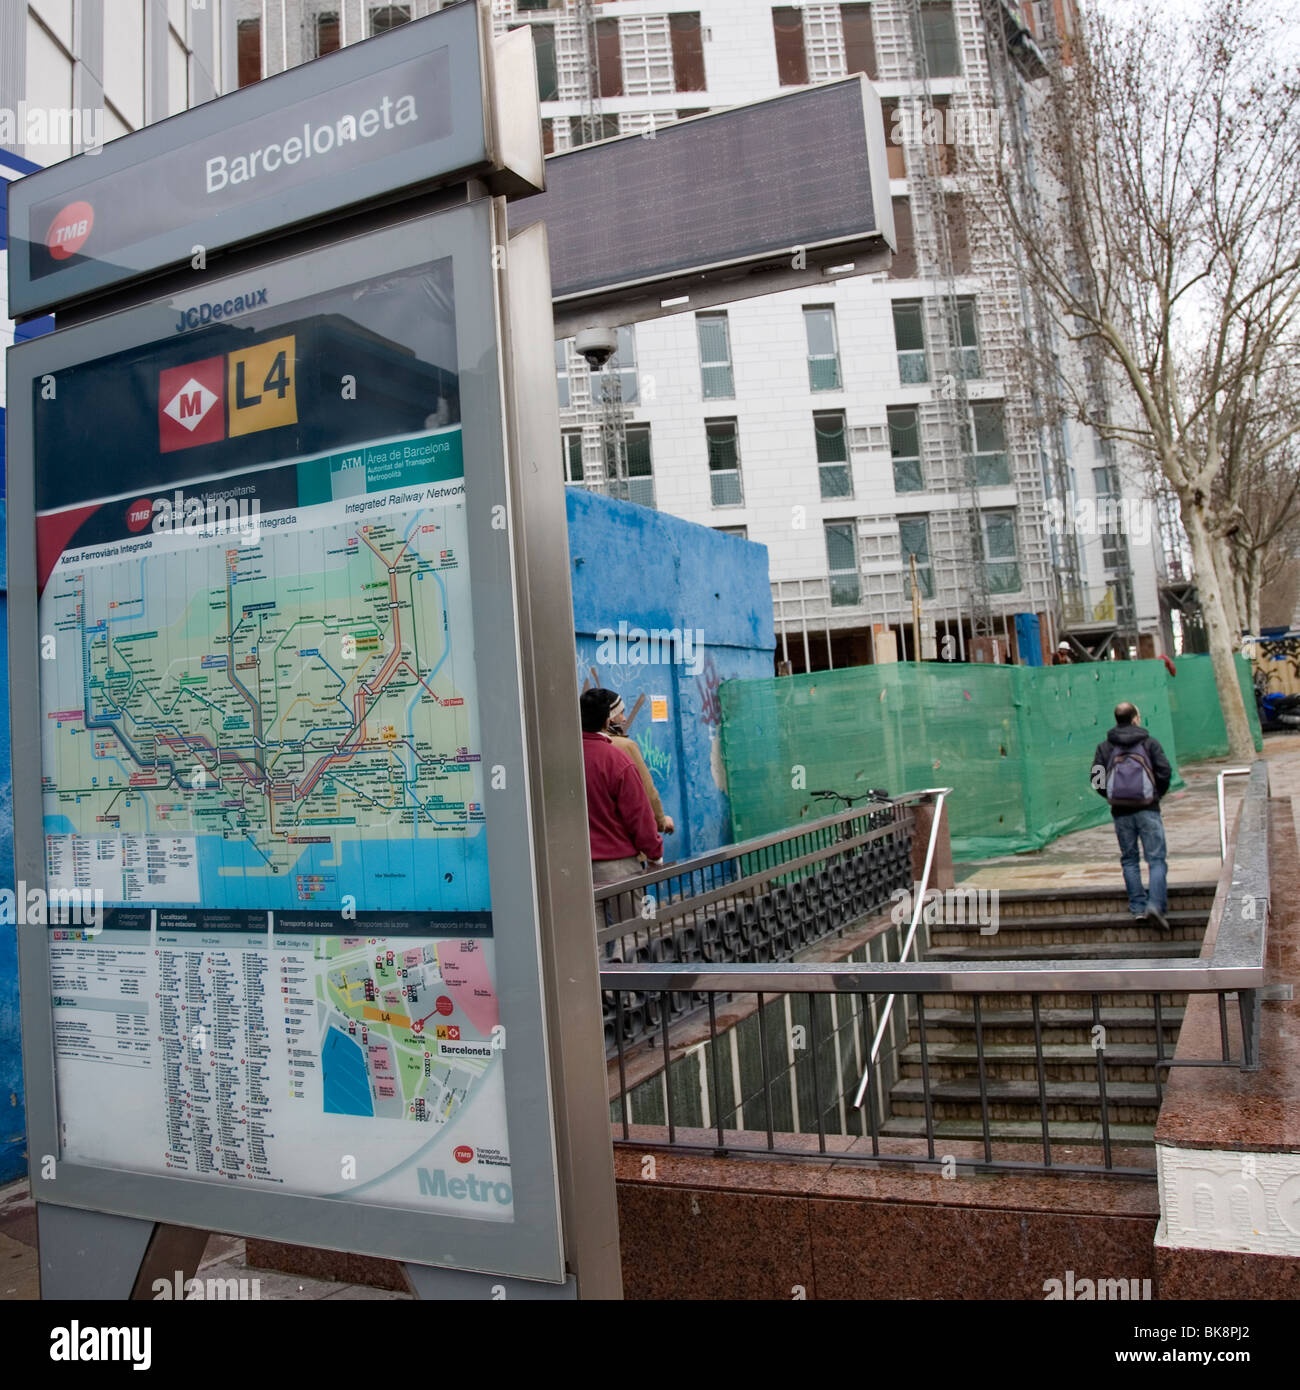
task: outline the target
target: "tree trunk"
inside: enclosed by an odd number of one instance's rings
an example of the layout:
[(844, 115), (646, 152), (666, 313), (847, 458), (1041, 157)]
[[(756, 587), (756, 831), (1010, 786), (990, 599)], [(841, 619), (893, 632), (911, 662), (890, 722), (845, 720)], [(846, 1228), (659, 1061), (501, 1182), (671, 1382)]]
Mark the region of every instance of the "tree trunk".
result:
[(1207, 535), (1219, 584), (1219, 589), (1223, 604), (1224, 615), (1233, 648), (1235, 649), (1244, 619), (1239, 571), (1234, 563), (1235, 556), (1229, 541), (1208, 531)]
[(1246, 578), (1246, 604), (1245, 619), (1248, 632), (1255, 637), (1259, 635), (1262, 621), (1261, 606), (1262, 606), (1263, 566), (1258, 553), (1252, 551)]
[(1203, 507), (1192, 497), (1180, 497), (1180, 511), (1192, 556), (1200, 604), (1204, 619), (1210, 654), (1229, 744), (1229, 756), (1241, 763), (1253, 762), (1255, 751), (1235, 666), (1233, 633), (1228, 623), (1211, 534)]

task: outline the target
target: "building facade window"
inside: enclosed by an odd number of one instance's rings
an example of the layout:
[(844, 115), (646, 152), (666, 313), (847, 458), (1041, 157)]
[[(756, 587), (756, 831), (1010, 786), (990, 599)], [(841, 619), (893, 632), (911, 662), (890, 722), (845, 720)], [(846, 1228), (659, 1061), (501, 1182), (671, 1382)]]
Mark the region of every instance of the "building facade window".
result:
[(235, 27), (236, 56), (238, 56), (239, 85), (248, 86), (261, 81), (261, 19), (242, 19)]
[(896, 493), (924, 491), (924, 479), (921, 459), (919, 413), (915, 407), (895, 407), (887, 410), (888, 429)]
[(956, 300), (959, 368), (964, 379), (978, 379), (982, 374), (979, 347), (976, 301), (974, 297), (961, 297)]
[(718, 313), (697, 314), (696, 319), (701, 375), (701, 391), (704, 399), (727, 399), (735, 396), (733, 369), (730, 350), (728, 314)]
[(548, 23), (533, 23), (529, 25), (533, 42), (539, 101), (553, 101), (558, 99), (559, 91), (556, 55), (555, 27)]
[(373, 36), (390, 31), (410, 21), (412, 16), (410, 4), (371, 6), (369, 13), (368, 35)]
[(631, 424), (626, 427), (627, 500), (652, 508), (656, 505), (655, 498), (651, 444), (651, 433), (649, 424)]
[(781, 86), (805, 85), (808, 81), (808, 65), (804, 37), (803, 13), (801, 7), (783, 6), (772, 8), (772, 19), (777, 60), (778, 80)]
[(600, 94), (603, 98), (623, 96), (622, 52), (619, 21), (615, 19), (598, 19), (595, 24), (597, 53), (600, 79)]
[(738, 424), (735, 418), (705, 420), (705, 424), (711, 494), (711, 502), (714, 507), (743, 505), (743, 499), (738, 442)]
[(846, 74), (864, 73), (869, 79), (877, 80), (878, 73), (871, 17), (871, 5), (867, 3), (841, 3), (840, 11)]
[(960, 76), (962, 71), (956, 21), (952, 0), (922, 0), (921, 7), (922, 36), (930, 77)]
[(707, 90), (700, 13), (679, 12), (669, 15), (669, 21), (675, 90), (679, 92), (699, 92)]
[(319, 57), (338, 50), (341, 46), (340, 21), (338, 12), (322, 12), (315, 15), (314, 35), (315, 56)]
[(575, 147), (593, 141), (617, 137), (620, 133), (620, 123), (618, 115), (605, 114), (594, 118), (595, 123), (589, 140), (585, 126), (589, 118), (581, 116), (569, 116), (569, 128), (570, 146)]
[(858, 564), (855, 523), (851, 520), (826, 523), (825, 528), (831, 606), (857, 606), (861, 601), (861, 583)]
[(569, 339), (555, 342), (555, 361), (557, 381), (557, 395), (560, 408), (567, 408), (571, 404), (570, 381), (568, 354)]
[(897, 247), (889, 268), (888, 275), (890, 279), (910, 279), (916, 277), (917, 267), (916, 247), (910, 201), (909, 197), (893, 197), (892, 202), (895, 224)]
[(906, 601), (911, 601), (911, 568), (910, 557), (915, 555), (917, 570), (917, 589), (924, 599), (934, 598), (933, 578), (930, 557), (928, 517), (899, 517), (900, 550), (904, 576), (904, 596)]
[(1004, 420), (1004, 403), (999, 400), (972, 403), (971, 408), (971, 425), (976, 482), (979, 487), (1009, 485), (1011, 480), (1006, 447)]
[(237, 79), (240, 89), (262, 79), (261, 18), (239, 20), (237, 27)]
[(906, 177), (907, 173), (903, 139), (904, 135), (904, 117), (897, 101), (882, 102), (882, 118), (886, 142), (887, 170), (890, 179), (901, 179)]
[(748, 529), (747, 525), (736, 525), (734, 526), (721, 526), (712, 528), (719, 533), (744, 539), (748, 539)]
[(849, 461), (846, 424), (844, 412), (816, 412), (813, 417), (816, 451), (819, 469), (820, 496), (824, 499), (844, 498), (853, 496), (852, 476)]
[(922, 304), (920, 300), (894, 300), (892, 305), (894, 329), (900, 384), (924, 383), (930, 380), (926, 353)]
[(1018, 592), (1021, 587), (1015, 525), (1015, 513), (1011, 510), (982, 512), (983, 533), (988, 586), (991, 593), (1005, 594)]
[(944, 197), (945, 215), (947, 219), (952, 270), (955, 275), (969, 274), (971, 270), (971, 252), (967, 220), (963, 194), (954, 192), (945, 192)]
[(804, 307), (804, 315), (808, 347), (808, 365), (810, 389), (815, 392), (841, 389), (842, 385), (834, 309), (828, 306)]
[(581, 429), (562, 431), (564, 478), (566, 484), (582, 484), (584, 480), (583, 449), (583, 437)]

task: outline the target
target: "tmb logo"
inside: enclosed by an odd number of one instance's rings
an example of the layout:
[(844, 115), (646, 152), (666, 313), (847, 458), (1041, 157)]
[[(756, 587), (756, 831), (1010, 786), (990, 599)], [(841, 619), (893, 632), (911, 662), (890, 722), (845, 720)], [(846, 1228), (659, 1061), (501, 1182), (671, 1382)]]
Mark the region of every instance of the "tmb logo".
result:
[(52, 257), (60, 260), (69, 258), (81, 249), (89, 236), (94, 224), (94, 209), (87, 201), (76, 201), (65, 206), (54, 218), (46, 234), (45, 243)]
[(224, 401), (226, 372), (224, 356), (216, 356), (161, 371), (159, 378), (159, 412), (160, 452), (167, 452), (220, 441), (225, 438), (226, 427)]
[(474, 1157), (474, 1152), (473, 1148), (467, 1145), (463, 1145), (456, 1147), (453, 1151), (453, 1158), (459, 1163), (466, 1164), (472, 1161)]

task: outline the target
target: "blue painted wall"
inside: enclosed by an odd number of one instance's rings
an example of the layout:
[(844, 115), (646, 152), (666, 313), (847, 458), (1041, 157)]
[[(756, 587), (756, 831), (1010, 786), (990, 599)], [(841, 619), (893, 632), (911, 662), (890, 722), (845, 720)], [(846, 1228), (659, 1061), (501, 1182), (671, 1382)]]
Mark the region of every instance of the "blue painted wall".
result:
[[(732, 841), (719, 734), (721, 715), (717, 689), (723, 680), (772, 676), (775, 643), (766, 547), (649, 509), (571, 488), (567, 502), (579, 688), (600, 685), (620, 692), (632, 717), (628, 733), (640, 744), (666, 812), (676, 821), (677, 832), (665, 840), (665, 860), (680, 860)], [(637, 632), (691, 630), (692, 648), (684, 641), (675, 648), (681, 660), (667, 664), (637, 658), (673, 653), (673, 644), (636, 643)], [(652, 719), (652, 699), (666, 700), (666, 720)], [(622, 623), (628, 639), (621, 645), (599, 634), (619, 631)]]

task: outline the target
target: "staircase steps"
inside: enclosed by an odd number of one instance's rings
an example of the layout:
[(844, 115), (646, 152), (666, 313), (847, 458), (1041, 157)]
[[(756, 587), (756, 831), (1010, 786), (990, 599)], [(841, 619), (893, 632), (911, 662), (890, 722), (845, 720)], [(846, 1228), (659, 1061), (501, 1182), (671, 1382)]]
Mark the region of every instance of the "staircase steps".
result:
[[(1121, 1042), (1106, 1034), (1105, 1054), (1107, 1080), (1151, 1083), (1157, 1058), (1154, 1042)], [(1097, 1082), (1097, 1053), (1090, 1041), (1063, 1043), (1043, 1042), (1044, 1074), (1063, 1080)], [(1027, 1040), (1013, 1043), (984, 1041), (983, 1052), (986, 1078), (1036, 1081), (1037, 1074), (1032, 1035)], [(978, 1054), (975, 1042), (940, 1042), (930, 1039), (928, 1028), (926, 1054), (932, 1086), (937, 1080), (978, 1079)], [(903, 1077), (922, 1077), (922, 1055), (919, 1043), (911, 1043), (898, 1056)], [(1171, 1048), (1166, 1044), (1164, 1057), (1171, 1056)]]
[(1001, 954), (1002, 949), (1045, 939), (1086, 944), (1107, 940), (1124, 942), (1185, 940), (1197, 950), (1208, 920), (1208, 912), (1172, 908), (1166, 915), (1173, 931), (1165, 933), (1153, 923), (1133, 918), (1126, 910), (1122, 912), (1051, 916), (1008, 916), (999, 912), (998, 931), (983, 933), (977, 920), (960, 923), (936, 923), (930, 926), (931, 947), (945, 947), (968, 943)]
[[(1096, 1076), (1090, 1081), (1049, 1080), (1044, 1088), (1049, 1121), (1099, 1122), (1101, 1105)], [(987, 1079), (985, 1086), (990, 1120), (1027, 1121), (1038, 1117), (1040, 1102), (1037, 1081)], [(1154, 1082), (1111, 1081), (1108, 1076), (1106, 1103), (1111, 1122), (1153, 1124), (1159, 1105)], [(931, 1077), (930, 1091), (931, 1110), (937, 1119), (979, 1118), (981, 1109), (978, 1079), (938, 1079)], [(902, 1078), (891, 1090), (891, 1107), (893, 1115), (924, 1115), (924, 1090), (921, 1078)]]
[[(1040, 1031), (1045, 1045), (1091, 1043), (1094, 1018), (1090, 1002), (1077, 1008), (1039, 1008)], [(1147, 1041), (1154, 1054), (1153, 1010), (1149, 1007), (1102, 1008), (1098, 1011), (1110, 1052), (1118, 1045)], [(985, 1046), (1015, 1042), (1033, 1049), (1033, 1017), (1031, 1009), (982, 1009), (981, 1025)], [(936, 1044), (974, 1040), (974, 1016), (970, 1009), (926, 1007), (927, 1049), (933, 1054)], [(1184, 1016), (1182, 1007), (1162, 1007), (1162, 1025), (1165, 1038), (1165, 1056), (1171, 1055)]]
[[(1043, 991), (1038, 998), (1048, 1136), (1053, 1144), (1101, 1144), (1102, 1110), (1093, 1022), (1104, 1027), (1105, 1110), (1113, 1145), (1151, 1147), (1166, 1070), (1156, 1068), (1156, 1025), (1151, 994), (1098, 993), (1096, 1021), (1093, 996), (1085, 992)], [(1017, 891), (998, 895), (998, 932), (981, 936), (978, 921), (930, 923), (926, 961), (1009, 963), (1055, 960), (1113, 966), (1129, 959), (1197, 959), (1215, 893), (1212, 883), (1171, 887), (1168, 932), (1130, 915), (1123, 890)], [(980, 995), (985, 1097), (992, 1141), (1040, 1145), (1042, 1129), (1033, 1014), (1029, 994)], [(925, 995), (926, 1049), (932, 1122), (936, 1139), (982, 1139), (983, 1122), (974, 1014), (969, 995), (934, 993)], [(881, 1135), (916, 1139), (925, 1135), (925, 1099), (919, 1031), (913, 1009), (909, 1036), (892, 1059), (896, 1070)], [(1161, 994), (1161, 1056), (1171, 1058), (1183, 1020), (1185, 994)]]

